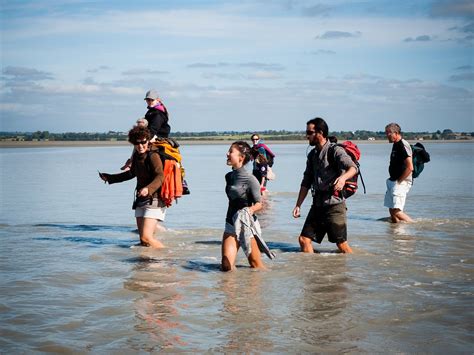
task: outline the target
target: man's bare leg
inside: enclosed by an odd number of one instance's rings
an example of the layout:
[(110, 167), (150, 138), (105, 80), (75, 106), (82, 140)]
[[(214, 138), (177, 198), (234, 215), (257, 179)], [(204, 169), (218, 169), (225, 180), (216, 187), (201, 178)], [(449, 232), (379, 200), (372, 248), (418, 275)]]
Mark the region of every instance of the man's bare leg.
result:
[(347, 253), (349, 254), (353, 253), (353, 252), (347, 241), (345, 241), (341, 243), (337, 243), (337, 246), (339, 250), (343, 253)]
[(394, 223), (402, 222), (406, 222), (410, 223), (415, 221), (405, 213), (399, 209), (389, 209), (393, 224)]
[(312, 239), (304, 236), (300, 236), (299, 239), (300, 248), (301, 252), (306, 253), (314, 253), (314, 249), (312, 245)]

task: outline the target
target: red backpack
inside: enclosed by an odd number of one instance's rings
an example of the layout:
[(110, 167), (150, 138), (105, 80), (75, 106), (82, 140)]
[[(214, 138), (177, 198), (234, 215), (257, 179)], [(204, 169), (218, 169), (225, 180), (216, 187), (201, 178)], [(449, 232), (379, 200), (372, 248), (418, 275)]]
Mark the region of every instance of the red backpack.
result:
[(347, 180), (343, 188), (342, 193), (342, 197), (348, 198), (355, 194), (358, 188), (358, 177), (360, 176), (361, 180), (364, 190), (364, 195), (366, 192), (365, 183), (364, 183), (360, 169), (359, 161), (361, 154), (359, 149), (356, 144), (350, 141), (345, 141), (342, 143), (337, 143), (331, 144), (328, 159), (330, 163), (334, 160), (335, 149), (334, 148), (335, 146), (339, 146), (343, 148), (357, 166), (358, 172), (351, 178)]

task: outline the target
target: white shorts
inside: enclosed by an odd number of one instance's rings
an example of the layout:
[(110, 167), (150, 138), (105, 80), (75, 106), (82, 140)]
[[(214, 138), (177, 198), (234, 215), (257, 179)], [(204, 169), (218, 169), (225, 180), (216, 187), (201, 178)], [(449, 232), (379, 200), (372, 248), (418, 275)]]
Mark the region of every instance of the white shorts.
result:
[(412, 182), (406, 180), (401, 183), (387, 179), (386, 183), (387, 189), (384, 200), (384, 206), (393, 209), (398, 209), (403, 211), (405, 205), (407, 193), (408, 193), (412, 185)]
[(139, 217), (156, 219), (160, 221), (164, 221), (165, 219), (166, 212), (167, 208), (161, 200), (157, 204), (155, 198), (153, 205), (148, 206), (144, 207), (137, 207), (135, 210), (135, 217)]

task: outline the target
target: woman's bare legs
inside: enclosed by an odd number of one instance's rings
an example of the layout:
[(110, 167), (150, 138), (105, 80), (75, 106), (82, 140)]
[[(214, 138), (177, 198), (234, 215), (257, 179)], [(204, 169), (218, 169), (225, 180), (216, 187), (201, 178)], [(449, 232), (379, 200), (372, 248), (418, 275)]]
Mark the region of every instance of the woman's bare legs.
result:
[(221, 271), (231, 271), (235, 269), (235, 263), (236, 257), (239, 247), (239, 243), (238, 243), (235, 235), (224, 232), (223, 236), (222, 247), (222, 252)]
[[(229, 234), (224, 232), (223, 236), (222, 247), (222, 254), (221, 271), (231, 271), (235, 269), (235, 263), (238, 250), (240, 246), (235, 235), (233, 234)], [(261, 259), (261, 253), (259, 249), (255, 238), (251, 238), (251, 252), (248, 258), (249, 263), (252, 268), (266, 269), (266, 268)]]
[(267, 269), (266, 268), (262, 261), (261, 257), (261, 253), (258, 246), (256, 239), (255, 238), (251, 238), (251, 252), (248, 258), (249, 263), (252, 268), (265, 269)]
[(156, 229), (157, 221), (156, 219), (150, 218), (137, 217), (136, 220), (139, 233), (140, 237), (140, 241), (142, 245), (147, 246), (154, 248), (164, 248), (165, 246), (159, 241), (155, 239), (154, 234)]

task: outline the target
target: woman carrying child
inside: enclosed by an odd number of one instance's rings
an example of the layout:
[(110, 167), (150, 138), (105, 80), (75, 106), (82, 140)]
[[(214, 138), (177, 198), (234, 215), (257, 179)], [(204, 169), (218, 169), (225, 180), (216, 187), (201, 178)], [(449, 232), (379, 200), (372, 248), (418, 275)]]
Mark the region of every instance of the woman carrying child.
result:
[(117, 174), (99, 173), (100, 178), (109, 184), (118, 183), (137, 178), (136, 191), (136, 199), (133, 204), (141, 245), (156, 248), (162, 248), (165, 246), (161, 242), (155, 239), (154, 235), (158, 221), (164, 221), (166, 212), (166, 206), (160, 198), (159, 191), (164, 179), (163, 166), (160, 156), (157, 152), (149, 153), (149, 149), (151, 134), (147, 127), (136, 126), (129, 131), (128, 136), (128, 140), (135, 148), (132, 157), (132, 162), (130, 170)]

